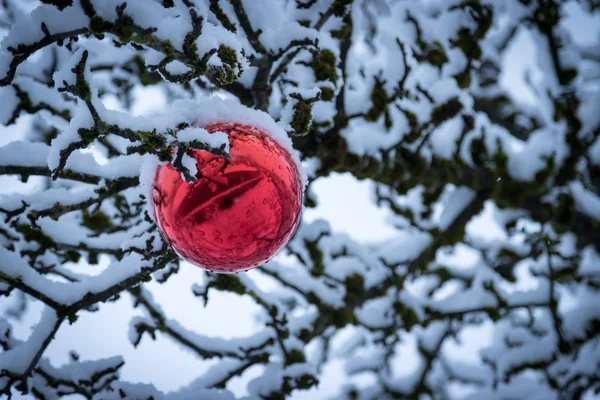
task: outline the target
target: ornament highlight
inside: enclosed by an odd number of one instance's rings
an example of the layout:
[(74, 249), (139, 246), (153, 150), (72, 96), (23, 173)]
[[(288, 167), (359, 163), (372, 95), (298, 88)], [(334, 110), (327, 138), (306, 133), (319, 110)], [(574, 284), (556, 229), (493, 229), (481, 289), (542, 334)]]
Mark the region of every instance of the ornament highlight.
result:
[(302, 184), (299, 170), (290, 153), (267, 133), (250, 125), (223, 122), (203, 127), (211, 134), (218, 131), (227, 133), (230, 145), (229, 159), (203, 150), (191, 150), (186, 154), (196, 160), (197, 169), (196, 182), (189, 183), (182, 179), (181, 174), (170, 163), (158, 167), (153, 186), (153, 200), (157, 223), (165, 239), (182, 258), (212, 272), (237, 272), (253, 268), (273, 257), (290, 239), (298, 223), (302, 207)]

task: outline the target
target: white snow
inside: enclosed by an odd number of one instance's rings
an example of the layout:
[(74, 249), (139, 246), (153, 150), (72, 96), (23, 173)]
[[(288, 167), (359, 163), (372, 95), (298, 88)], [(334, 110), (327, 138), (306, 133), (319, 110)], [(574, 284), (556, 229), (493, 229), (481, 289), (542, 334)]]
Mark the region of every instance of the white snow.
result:
[(198, 127), (188, 127), (178, 132), (177, 135), (178, 141), (183, 142), (181, 143), (190, 142), (196, 140), (206, 144), (214, 148), (218, 148), (225, 144), (225, 150), (229, 152), (229, 142), (227, 134), (224, 132), (220, 132), (208, 133), (204, 128)]
[(472, 189), (465, 187), (459, 187), (454, 190), (450, 196), (442, 212), (439, 223), (440, 229), (445, 230), (468, 205), (470, 205), (476, 194)]
[(56, 313), (53, 309), (47, 307), (43, 312), (41, 318), (36, 326), (35, 326), (31, 335), (26, 342), (6, 351), (0, 353), (0, 370), (7, 370), (18, 375), (25, 373), (35, 358), (39, 350), (43, 348), (43, 344), (51, 334), (58, 320)]
[[(12, 115), (13, 111), (18, 104), (19, 100), (13, 87), (7, 86), (9, 87), (0, 87), (0, 97), (3, 102), (3, 107), (0, 108), (0, 121), (3, 125), (7, 124)], [(0, 53), (0, 63), (2, 58)]]
[(592, 192), (585, 189), (581, 182), (571, 182), (570, 189), (572, 194), (575, 200), (576, 208), (595, 220), (600, 221), (600, 198)]

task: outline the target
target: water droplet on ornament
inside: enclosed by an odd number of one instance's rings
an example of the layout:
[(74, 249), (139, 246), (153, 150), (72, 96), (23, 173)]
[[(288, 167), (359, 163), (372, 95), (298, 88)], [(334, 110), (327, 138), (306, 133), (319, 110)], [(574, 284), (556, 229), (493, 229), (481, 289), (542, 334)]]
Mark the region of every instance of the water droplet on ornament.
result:
[(267, 199), (263, 199), (262, 202), (263, 205), (266, 205), (267, 203)]
[(153, 191), (153, 201), (155, 205), (156, 205), (160, 204), (161, 200), (160, 191), (155, 188)]
[(250, 218), (252, 216), (252, 212), (251, 210), (247, 210), (246, 215), (247, 218)]

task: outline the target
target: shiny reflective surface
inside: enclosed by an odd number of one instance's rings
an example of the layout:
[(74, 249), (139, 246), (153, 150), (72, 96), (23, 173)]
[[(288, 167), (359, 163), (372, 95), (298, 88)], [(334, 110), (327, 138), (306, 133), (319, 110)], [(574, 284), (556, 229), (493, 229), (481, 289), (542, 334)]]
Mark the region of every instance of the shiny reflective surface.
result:
[(170, 164), (159, 167), (155, 180), (153, 198), (158, 224), (163, 236), (180, 256), (192, 263), (210, 271), (221, 272), (236, 272), (249, 269), (269, 259), (288, 242), (299, 220), (302, 201), (302, 186), (298, 169), (288, 152), (268, 135), (250, 126), (223, 123), (204, 127), (210, 132), (222, 131), (229, 134), (230, 150), (230, 160), (201, 150), (191, 150), (188, 154), (196, 159), (198, 171), (196, 183), (186, 183)]

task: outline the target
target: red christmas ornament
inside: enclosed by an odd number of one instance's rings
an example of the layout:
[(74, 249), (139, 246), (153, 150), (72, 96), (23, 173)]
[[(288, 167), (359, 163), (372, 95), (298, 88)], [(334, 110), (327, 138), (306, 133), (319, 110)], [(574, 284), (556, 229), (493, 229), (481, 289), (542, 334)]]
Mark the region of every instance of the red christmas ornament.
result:
[(186, 153), (197, 161), (197, 182), (189, 183), (183, 180), (180, 173), (170, 164), (158, 167), (153, 190), (154, 207), (159, 227), (165, 238), (180, 256), (190, 262), (212, 272), (237, 272), (255, 267), (271, 258), (289, 241), (298, 223), (302, 204), (302, 185), (298, 168), (288, 151), (265, 132), (252, 126), (230, 123), (219, 123), (204, 127), (210, 133), (218, 131), (228, 133), (230, 146), (229, 159), (203, 150), (191, 150)]

